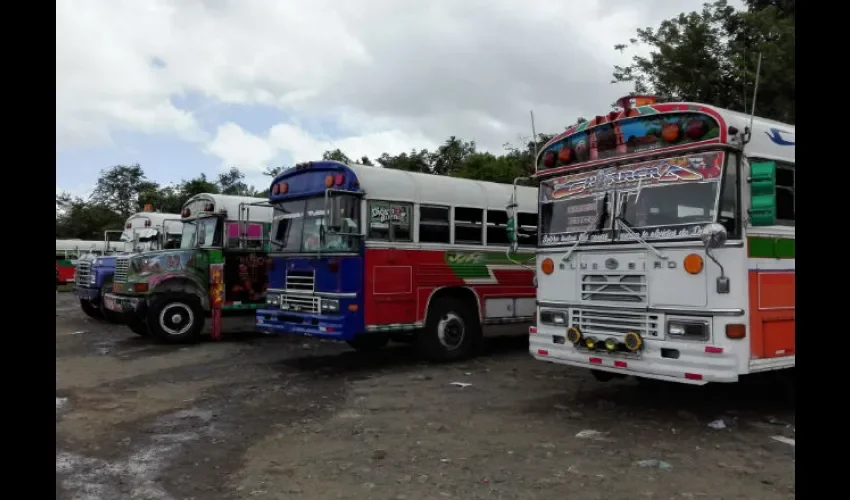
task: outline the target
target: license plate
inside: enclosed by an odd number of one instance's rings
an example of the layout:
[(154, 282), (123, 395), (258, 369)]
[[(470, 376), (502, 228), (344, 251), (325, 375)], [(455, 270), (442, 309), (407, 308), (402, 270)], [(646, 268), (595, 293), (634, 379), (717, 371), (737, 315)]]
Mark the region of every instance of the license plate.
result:
[(104, 306), (108, 309), (114, 311), (118, 311), (119, 309), (118, 305), (114, 299), (108, 296), (104, 296)]

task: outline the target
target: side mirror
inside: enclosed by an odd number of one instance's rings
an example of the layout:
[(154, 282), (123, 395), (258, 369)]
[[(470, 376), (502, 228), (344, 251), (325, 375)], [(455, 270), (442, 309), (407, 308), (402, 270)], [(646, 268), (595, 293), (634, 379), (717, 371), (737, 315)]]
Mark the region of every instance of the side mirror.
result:
[(702, 232), (701, 237), (706, 249), (713, 249), (717, 248), (725, 243), (727, 239), (727, 231), (723, 225), (716, 223), (712, 223), (705, 226)]
[(342, 228), (341, 198), (333, 196), (329, 197), (328, 212), (326, 215), (327, 228), (329, 232), (339, 232)]
[(770, 226), (775, 224), (776, 220), (776, 163), (772, 161), (765, 162), (750, 163), (750, 177), (748, 178), (750, 193), (750, 204), (749, 215), (750, 221), (753, 226)]
[(516, 208), (517, 205), (516, 200), (516, 186), (514, 186), (514, 191), (509, 203), (506, 208), (507, 218), (506, 230), (511, 253), (515, 253), (518, 249), (517, 219)]

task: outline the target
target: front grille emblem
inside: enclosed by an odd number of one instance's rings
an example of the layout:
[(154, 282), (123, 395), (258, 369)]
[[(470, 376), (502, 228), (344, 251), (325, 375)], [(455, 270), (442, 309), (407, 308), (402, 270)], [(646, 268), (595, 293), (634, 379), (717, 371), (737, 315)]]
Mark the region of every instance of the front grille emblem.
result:
[(613, 258), (610, 258), (606, 259), (604, 264), (606, 268), (610, 270), (614, 270), (617, 269), (619, 264), (617, 260)]

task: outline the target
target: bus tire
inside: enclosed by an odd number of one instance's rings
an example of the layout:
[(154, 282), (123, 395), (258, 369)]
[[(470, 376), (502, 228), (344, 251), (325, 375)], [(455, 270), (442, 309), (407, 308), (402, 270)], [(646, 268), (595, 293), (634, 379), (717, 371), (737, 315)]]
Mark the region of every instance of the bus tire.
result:
[(165, 293), (155, 297), (148, 311), (147, 322), (148, 327), (153, 337), (165, 343), (189, 343), (198, 341), (204, 325), (205, 315), (199, 299), (195, 295), (183, 293)]
[(120, 318), (118, 314), (106, 308), (104, 302), (105, 296), (112, 288), (111, 284), (107, 284), (101, 288), (99, 308), (104, 318), (107, 322), (115, 324), (120, 322)]
[(437, 362), (445, 362), (459, 360), (469, 357), (472, 353), (481, 336), (481, 327), (477, 315), (468, 304), (461, 299), (450, 297), (441, 297), (434, 300), (428, 310), (424, 329), (417, 334), (416, 342), (418, 351), (427, 359)]
[(90, 317), (100, 319), (101, 317), (101, 310), (91, 303), (91, 301), (84, 299), (80, 299), (80, 305), (83, 312)]
[(373, 352), (383, 349), (388, 344), (390, 339), (388, 335), (379, 333), (369, 333), (355, 336), (353, 339), (347, 341), (348, 345), (358, 351), (363, 352)]
[(126, 323), (132, 332), (142, 337), (150, 337), (150, 332), (146, 322), (143, 318), (133, 315), (128, 319)]

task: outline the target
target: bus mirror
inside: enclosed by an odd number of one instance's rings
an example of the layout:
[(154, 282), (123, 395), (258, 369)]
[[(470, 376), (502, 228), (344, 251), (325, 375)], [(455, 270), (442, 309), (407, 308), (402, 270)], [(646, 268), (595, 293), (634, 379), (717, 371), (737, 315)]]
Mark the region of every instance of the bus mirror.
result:
[(701, 237), (706, 249), (713, 249), (717, 248), (725, 243), (727, 239), (727, 231), (723, 225), (716, 223), (712, 223), (705, 226), (702, 231)]
[(750, 176), (748, 180), (750, 191), (750, 204), (749, 215), (750, 221), (753, 226), (770, 226), (775, 224), (776, 218), (776, 163), (772, 161), (756, 162), (750, 164)]
[(516, 186), (515, 186), (509, 203), (506, 209), (507, 218), (506, 231), (511, 253), (515, 253), (518, 248), (517, 221), (516, 204)]
[(330, 232), (337, 232), (341, 231), (342, 227), (341, 198), (331, 196), (329, 199), (329, 212), (327, 215), (327, 227)]

